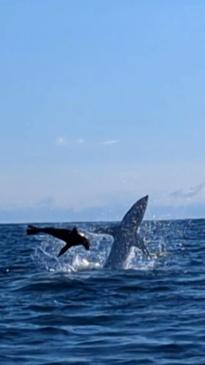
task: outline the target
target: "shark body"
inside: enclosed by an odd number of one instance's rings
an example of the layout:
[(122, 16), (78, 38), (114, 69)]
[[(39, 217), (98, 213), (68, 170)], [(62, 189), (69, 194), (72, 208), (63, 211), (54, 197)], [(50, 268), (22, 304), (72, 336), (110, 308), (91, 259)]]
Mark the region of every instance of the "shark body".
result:
[(149, 256), (149, 252), (144, 243), (143, 238), (138, 234), (139, 227), (143, 219), (147, 205), (148, 201), (148, 196), (144, 196), (133, 205), (125, 215), (119, 225), (111, 229), (101, 229), (96, 232), (98, 233), (111, 234), (114, 238), (110, 253), (108, 257), (104, 266), (106, 268), (116, 269), (120, 269), (124, 267), (125, 262), (130, 252), (132, 246), (138, 247), (147, 256)]

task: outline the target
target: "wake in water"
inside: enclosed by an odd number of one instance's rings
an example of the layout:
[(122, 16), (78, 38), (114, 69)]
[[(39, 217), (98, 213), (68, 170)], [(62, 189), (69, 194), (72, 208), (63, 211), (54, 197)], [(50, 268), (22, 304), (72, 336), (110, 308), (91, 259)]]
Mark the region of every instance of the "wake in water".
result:
[(43, 266), (46, 270), (53, 271), (74, 272), (84, 270), (98, 269), (103, 267), (107, 256), (109, 253), (113, 239), (108, 235), (106, 239), (104, 235), (92, 235), (91, 242), (91, 246), (90, 251), (87, 252), (80, 248), (76, 248), (70, 249), (67, 254), (59, 258), (57, 257), (57, 253), (62, 244), (59, 241), (49, 237), (43, 237), (43, 241), (41, 235), (37, 239), (40, 244), (36, 247), (33, 255), (32, 256), (33, 260), (39, 265)]
[[(148, 195), (146, 195), (131, 206), (131, 208), (127, 211), (122, 220), (111, 234), (114, 238), (109, 255), (103, 265), (105, 268), (114, 269), (121, 269), (126, 268), (126, 263), (129, 262), (129, 256), (132, 245), (137, 247), (149, 258), (151, 257), (142, 237), (138, 234), (139, 228), (145, 213), (148, 201)], [(51, 227), (42, 227), (44, 228), (28, 225), (27, 234), (32, 235), (45, 233), (66, 242), (66, 244), (60, 251), (59, 256), (65, 253), (69, 248), (83, 244), (83, 245), (88, 251), (90, 248), (90, 241), (87, 236), (79, 232), (75, 228), (71, 230)], [(92, 258), (90, 254), (87, 258), (80, 259), (82, 258), (80, 256), (69, 264), (69, 270), (72, 266), (73, 270), (80, 265), (89, 269), (91, 261), (94, 267), (102, 265), (102, 259), (99, 260), (99, 254)], [(98, 233), (110, 234), (110, 230), (104, 230), (102, 226)], [(45, 250), (44, 250), (47, 256), (49, 256)], [(93, 264), (93, 259), (96, 260)]]
[[(34, 239), (39, 241), (32, 255), (33, 259), (37, 265), (39, 265), (49, 271), (76, 272), (86, 270), (98, 270), (103, 268), (108, 257), (113, 243), (113, 237), (109, 235), (97, 234), (90, 234), (90, 238), (91, 244), (90, 251), (87, 252), (81, 248), (72, 248), (67, 254), (62, 257), (58, 258), (57, 255), (62, 244), (61, 242), (52, 238), (43, 236), (39, 236)], [(159, 259), (167, 255), (166, 241), (164, 243), (163, 238), (154, 243), (154, 240), (146, 240), (146, 244), (150, 251), (150, 257), (146, 257), (138, 247), (131, 247), (130, 252), (124, 263), (123, 268), (125, 270), (148, 270), (152, 269), (156, 266)]]
[[(148, 201), (148, 196), (144, 196), (131, 206), (120, 222), (114, 226), (108, 225), (102, 225), (98, 227), (94, 225), (91, 227), (85, 227), (85, 234), (76, 232), (81, 239), (86, 239), (86, 242), (89, 243), (90, 249), (86, 254), (84, 250), (76, 248), (69, 251), (69, 255), (65, 257), (58, 259), (56, 249), (59, 249), (59, 241), (58, 243), (49, 237), (44, 238), (40, 246), (35, 252), (34, 257), (49, 270), (74, 271), (86, 270), (95, 268), (122, 269), (137, 269), (146, 270), (155, 267), (160, 257), (166, 255), (167, 250), (165, 241), (162, 241), (158, 235), (157, 243), (153, 234), (157, 232), (157, 226), (147, 224), (143, 234), (141, 234), (141, 225), (146, 209)], [(74, 232), (69, 230), (52, 228), (38, 228), (30, 226), (33, 234), (33, 229), (39, 233), (46, 233), (66, 241), (70, 248), (72, 245), (68, 240), (72, 238), (65, 239), (65, 231), (67, 236), (67, 232)], [(166, 238), (166, 230), (161, 237)], [(95, 232), (99, 233), (98, 235), (88, 232)], [(152, 251), (152, 246), (155, 241), (155, 246)], [(151, 237), (148, 236), (151, 228)]]
[[(103, 267), (114, 241), (112, 236), (93, 233), (98, 225), (94, 223), (79, 224), (86, 233), (91, 231), (91, 251), (86, 251), (80, 247), (73, 248), (58, 259), (57, 256), (64, 243), (48, 236), (30, 237), (25, 235), (26, 227), (22, 225), (0, 225), (1, 256), (0, 261), (0, 285), (1, 307), (0, 330), (1, 339), (0, 348), (0, 361), (6, 365), (14, 364), (18, 360), (22, 365), (41, 364), (104, 364), (108, 365), (119, 364), (178, 364), (182, 365), (191, 364), (204, 365), (204, 310), (205, 304), (204, 275), (205, 220), (166, 221), (144, 222), (139, 233), (145, 240), (151, 257), (147, 259), (137, 247), (132, 246), (122, 271)], [(111, 223), (104, 223), (106, 227), (111, 227)]]

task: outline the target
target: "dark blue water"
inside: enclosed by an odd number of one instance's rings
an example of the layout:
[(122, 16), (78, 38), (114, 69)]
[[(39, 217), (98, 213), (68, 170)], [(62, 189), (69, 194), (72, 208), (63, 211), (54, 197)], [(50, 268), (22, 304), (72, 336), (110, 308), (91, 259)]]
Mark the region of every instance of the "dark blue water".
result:
[[(154, 364), (165, 365), (205, 364), (205, 220), (183, 220), (168, 222), (144, 222), (141, 233), (145, 235), (153, 257), (146, 260), (136, 248), (131, 251), (124, 270), (116, 271), (102, 269), (113, 240), (105, 236), (92, 235), (92, 249), (88, 253), (82, 248), (71, 249), (66, 255), (57, 260), (56, 256), (63, 243), (45, 236), (27, 237), (25, 233), (26, 225), (0, 225), (0, 232), (0, 363), (6, 365), (20, 364), (33, 365), (99, 364), (148, 365)], [(94, 230), (95, 223), (80, 225), (85, 230)]]

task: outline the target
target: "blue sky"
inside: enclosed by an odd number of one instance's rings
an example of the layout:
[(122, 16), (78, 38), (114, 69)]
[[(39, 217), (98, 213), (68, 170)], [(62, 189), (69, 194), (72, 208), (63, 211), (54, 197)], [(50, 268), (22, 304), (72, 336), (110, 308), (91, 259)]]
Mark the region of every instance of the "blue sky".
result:
[(80, 220), (119, 219), (125, 210), (136, 200), (146, 194), (151, 195), (147, 218), (205, 217), (205, 176), (204, 161), (205, 111), (204, 107), (205, 91), (205, 1), (166, 1), (77, 0), (11, 1), (1, 0), (0, 5), (0, 42), (1, 46), (0, 69), (0, 96), (1, 100), (0, 117), (0, 222)]

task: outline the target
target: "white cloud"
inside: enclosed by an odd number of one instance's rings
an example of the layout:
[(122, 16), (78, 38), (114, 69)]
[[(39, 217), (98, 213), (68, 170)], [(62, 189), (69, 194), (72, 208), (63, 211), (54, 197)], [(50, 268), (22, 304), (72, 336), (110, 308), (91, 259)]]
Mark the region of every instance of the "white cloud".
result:
[(104, 145), (113, 145), (119, 143), (119, 140), (115, 139), (111, 139), (113, 140), (106, 140), (101, 143)]
[(203, 182), (195, 186), (190, 187), (190, 189), (186, 190), (178, 190), (171, 193), (170, 195), (175, 198), (183, 198), (188, 199), (192, 198), (196, 196), (203, 190), (205, 186), (205, 182)]
[(60, 146), (65, 145), (67, 144), (66, 138), (62, 136), (58, 136), (60, 137), (57, 137), (56, 142), (57, 145), (62, 145)]
[(81, 144), (85, 143), (85, 140), (81, 137), (77, 139), (76, 142), (77, 144)]
[[(33, 206), (38, 207), (46, 212), (56, 211), (56, 216), (63, 210), (71, 210), (75, 211), (96, 207), (103, 210), (107, 216), (109, 208), (121, 206), (127, 208), (143, 195), (149, 194), (149, 202), (147, 214), (151, 211), (155, 215), (155, 207), (160, 207), (161, 217), (165, 217), (166, 214), (170, 214), (170, 217), (177, 217), (178, 209), (184, 209), (184, 216), (188, 215), (191, 216), (193, 206), (193, 216), (195, 213), (194, 206), (205, 207), (205, 171), (203, 167), (203, 163), (197, 165), (196, 163), (184, 164), (179, 163), (151, 164), (146, 163), (142, 164), (124, 164), (120, 162), (113, 164), (107, 164), (107, 162), (99, 165), (71, 163), (68, 168), (67, 162), (63, 163), (60, 160), (58, 165), (48, 164), (43, 168), (39, 168), (39, 165), (34, 165), (27, 166), (26, 170), (21, 171), (8, 168), (0, 174), (1, 189), (0, 194), (0, 209), (3, 210), (10, 208), (18, 210)], [(204, 214), (201, 209), (201, 217)], [(123, 209), (119, 211), (123, 213)]]
[(70, 146), (78, 144), (76, 145), (79, 145), (85, 143), (85, 142), (84, 138), (80, 137), (76, 139), (71, 140), (67, 141), (69, 140), (64, 136), (58, 136), (56, 140), (56, 144), (60, 146), (64, 146), (69, 144)]

